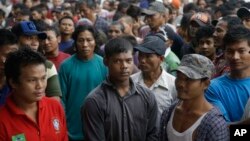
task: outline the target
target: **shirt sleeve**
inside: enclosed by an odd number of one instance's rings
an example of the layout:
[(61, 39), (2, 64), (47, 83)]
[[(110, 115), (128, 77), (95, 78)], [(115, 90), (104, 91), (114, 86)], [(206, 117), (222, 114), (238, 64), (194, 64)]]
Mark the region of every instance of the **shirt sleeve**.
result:
[(156, 126), (157, 116), (158, 109), (157, 107), (157, 103), (155, 97), (153, 93), (150, 93), (151, 97), (149, 98), (151, 98), (149, 102), (149, 108), (148, 117), (148, 121), (147, 136), (146, 141), (158, 141), (158, 136), (157, 136), (158, 134)]
[(50, 97), (55, 96), (62, 96), (59, 82), (58, 75), (56, 68), (54, 64), (53, 63), (51, 67), (50, 68), (47, 64), (47, 83), (46, 92), (46, 96)]
[(105, 141), (105, 135), (104, 126), (103, 124), (104, 118), (100, 109), (94, 100), (89, 98), (88, 100), (87, 98), (84, 104), (81, 108), (81, 117), (83, 124), (83, 129), (85, 136), (85, 140), (90, 141)]
[(222, 116), (223, 115), (219, 115), (214, 113), (210, 115), (206, 117), (206, 115), (203, 120), (204, 120), (198, 128), (197, 130), (197, 134), (198, 136), (196, 138), (197, 141), (204, 141), (202, 140), (211, 141), (228, 141), (230, 140), (230, 136), (229, 129), (226, 122)]
[(208, 101), (209, 102), (218, 108), (224, 117), (227, 122), (230, 122), (229, 116), (227, 112), (219, 98), (216, 91), (212, 88), (214, 87), (210, 87), (212, 86), (210, 85), (205, 94), (205, 96)]

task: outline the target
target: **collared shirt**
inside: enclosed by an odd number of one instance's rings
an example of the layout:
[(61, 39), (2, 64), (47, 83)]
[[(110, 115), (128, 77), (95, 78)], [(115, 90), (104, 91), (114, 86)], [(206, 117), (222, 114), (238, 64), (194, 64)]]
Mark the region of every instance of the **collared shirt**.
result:
[(107, 79), (93, 91), (89, 94), (82, 108), (81, 113), (84, 125), (85, 140), (96, 141), (154, 141), (158, 140), (157, 133), (155, 125), (157, 114), (157, 106), (155, 98), (151, 91), (137, 84), (130, 80), (130, 90), (125, 97), (120, 97), (114, 85)]
[[(229, 141), (229, 137), (230, 137), (229, 133), (229, 129), (227, 126), (227, 124), (219, 110), (220, 109), (218, 109), (214, 107), (210, 111), (209, 110), (201, 121), (200, 125), (197, 127), (195, 132), (196, 132), (193, 140), (198, 141)], [(171, 114), (173, 111), (177, 103), (174, 103), (169, 109), (164, 111), (161, 118), (161, 123), (159, 141), (168, 141), (167, 126), (171, 116)]]
[[(158, 107), (157, 125), (157, 127), (159, 127), (161, 115), (163, 111), (167, 109), (175, 102), (177, 98), (177, 94), (175, 86), (175, 77), (169, 74), (164, 70), (162, 70), (162, 72), (157, 81), (149, 88), (154, 94), (155, 95)], [(145, 83), (144, 82), (142, 72), (139, 72), (131, 76), (134, 81), (145, 87), (147, 87)]]
[(38, 111), (37, 124), (32, 120), (25, 114), (23, 110), (16, 106), (11, 97), (8, 97), (5, 105), (0, 108), (0, 141), (20, 140), (33, 141), (68, 141), (66, 121), (63, 109), (59, 102), (53, 99), (48, 98), (44, 96), (38, 103)]

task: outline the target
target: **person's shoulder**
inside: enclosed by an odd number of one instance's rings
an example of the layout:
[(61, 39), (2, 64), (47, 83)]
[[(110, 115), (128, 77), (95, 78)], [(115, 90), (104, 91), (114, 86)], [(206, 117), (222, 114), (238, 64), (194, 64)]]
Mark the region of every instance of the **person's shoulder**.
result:
[(100, 84), (90, 92), (86, 98), (87, 99), (100, 99), (98, 98), (103, 97), (104, 93), (104, 90), (103, 83)]
[(214, 107), (209, 111), (208, 111), (206, 115), (204, 117), (202, 121), (202, 123), (210, 126), (216, 126), (221, 125), (225, 126), (226, 124), (226, 122), (222, 114), (218, 108)]
[(140, 71), (136, 73), (131, 75), (132, 76), (130, 76), (135, 83), (136, 83), (140, 80), (138, 80), (141, 75), (141, 71)]
[(47, 97), (43, 97), (41, 101), (43, 106), (52, 107), (57, 108), (62, 106), (60, 102), (53, 98)]
[(154, 98), (154, 95), (152, 91), (148, 88), (143, 86), (138, 83), (133, 84), (135, 85), (135, 88), (137, 92), (141, 95), (148, 97), (148, 98), (153, 96)]

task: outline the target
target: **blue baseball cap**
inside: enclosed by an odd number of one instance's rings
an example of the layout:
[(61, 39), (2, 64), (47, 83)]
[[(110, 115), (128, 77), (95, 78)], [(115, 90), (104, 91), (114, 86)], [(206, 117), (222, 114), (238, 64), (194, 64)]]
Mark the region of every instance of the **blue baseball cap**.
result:
[(37, 30), (35, 24), (31, 21), (22, 21), (18, 23), (12, 27), (11, 31), (18, 37), (22, 35), (30, 36), (37, 35), (39, 39), (45, 39), (47, 38), (47, 34), (45, 32), (41, 32)]
[(151, 54), (156, 54), (162, 56), (165, 54), (166, 48), (167, 48), (163, 39), (156, 35), (150, 35), (145, 37), (142, 43), (135, 47), (135, 51), (136, 50), (140, 52)]

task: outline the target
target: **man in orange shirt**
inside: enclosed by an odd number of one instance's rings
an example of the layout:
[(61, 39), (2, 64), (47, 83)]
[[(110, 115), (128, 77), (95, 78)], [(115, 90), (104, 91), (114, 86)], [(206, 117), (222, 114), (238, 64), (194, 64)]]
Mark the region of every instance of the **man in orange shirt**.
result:
[(27, 47), (22, 47), (20, 50), (10, 53), (5, 63), (5, 71), (6, 79), (11, 88), (11, 93), (6, 102), (0, 109), (0, 141), (8, 141), (10, 140), (15, 141), (19, 140), (26, 141), (68, 141), (65, 115), (63, 109), (60, 103), (54, 99), (45, 97), (45, 89), (47, 84), (46, 75), (46, 69), (45, 65), (46, 59), (39, 53), (34, 51)]

